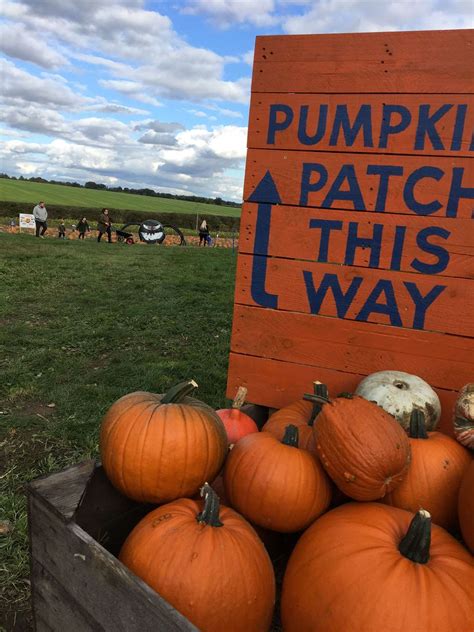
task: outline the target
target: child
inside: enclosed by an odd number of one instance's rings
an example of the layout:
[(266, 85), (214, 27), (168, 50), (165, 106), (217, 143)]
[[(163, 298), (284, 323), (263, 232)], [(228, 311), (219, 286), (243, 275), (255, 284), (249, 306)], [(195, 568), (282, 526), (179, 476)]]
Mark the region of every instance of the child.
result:
[(78, 238), (84, 240), (86, 231), (90, 233), (90, 228), (88, 223), (86, 217), (84, 217), (78, 221), (77, 227), (78, 233), (79, 233)]
[(61, 239), (65, 239), (66, 237), (66, 228), (63, 220), (62, 219), (58, 227), (58, 238)]

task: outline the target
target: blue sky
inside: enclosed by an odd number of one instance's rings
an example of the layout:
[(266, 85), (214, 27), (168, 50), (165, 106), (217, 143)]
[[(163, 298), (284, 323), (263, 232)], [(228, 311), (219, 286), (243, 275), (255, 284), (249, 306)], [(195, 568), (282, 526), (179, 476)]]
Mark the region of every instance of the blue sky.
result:
[(474, 21), (474, 0), (51, 0), (3, 0), (0, 9), (1, 90), (0, 133), (2, 142), (0, 171), (19, 176), (86, 182), (92, 180), (112, 186), (149, 187), (157, 190), (241, 200), (244, 169), (252, 58), (255, 35), (461, 28), (472, 28)]

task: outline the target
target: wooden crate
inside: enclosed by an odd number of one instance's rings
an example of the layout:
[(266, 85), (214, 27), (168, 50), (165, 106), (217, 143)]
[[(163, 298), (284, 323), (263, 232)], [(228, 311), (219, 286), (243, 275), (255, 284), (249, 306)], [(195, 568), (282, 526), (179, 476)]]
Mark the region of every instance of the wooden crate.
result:
[[(196, 627), (140, 579), (130, 572), (116, 557), (126, 536), (137, 523), (154, 506), (138, 503), (126, 498), (110, 484), (102, 467), (93, 461), (87, 461), (57, 473), (40, 478), (29, 484), (28, 491), (32, 598), (36, 632), (76, 632), (105, 631), (116, 632), (197, 631)], [(271, 534), (267, 546), (276, 568), (277, 581), (281, 579), (288, 552), (296, 537)], [(261, 427), (269, 411), (261, 407), (246, 407)], [(279, 630), (277, 607), (273, 631)]]

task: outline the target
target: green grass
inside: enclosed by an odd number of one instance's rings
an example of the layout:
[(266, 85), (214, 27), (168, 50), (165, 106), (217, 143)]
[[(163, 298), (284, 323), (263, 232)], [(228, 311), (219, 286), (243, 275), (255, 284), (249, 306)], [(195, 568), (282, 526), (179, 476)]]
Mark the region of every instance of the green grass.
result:
[(236, 255), (229, 249), (127, 247), (117, 244), (47, 240), (41, 241), (31, 236), (0, 234), (0, 461), (0, 521), (6, 521), (7, 534), (0, 537), (0, 605), (6, 630), (12, 628), (12, 612), (28, 612), (28, 562), (24, 487), (26, 482), (40, 475), (96, 455), (99, 426), (105, 411), (118, 397), (135, 390), (161, 391), (178, 381), (192, 376), (200, 385), (198, 396), (215, 407), (224, 405)]
[(124, 209), (138, 211), (188, 213), (198, 213), (202, 215), (217, 215), (235, 217), (240, 217), (240, 208), (162, 198), (143, 196), (125, 193), (104, 191), (50, 184), (6, 179), (0, 179), (0, 201), (25, 202), (25, 212), (31, 212), (31, 206), (43, 200), (45, 204), (70, 206)]

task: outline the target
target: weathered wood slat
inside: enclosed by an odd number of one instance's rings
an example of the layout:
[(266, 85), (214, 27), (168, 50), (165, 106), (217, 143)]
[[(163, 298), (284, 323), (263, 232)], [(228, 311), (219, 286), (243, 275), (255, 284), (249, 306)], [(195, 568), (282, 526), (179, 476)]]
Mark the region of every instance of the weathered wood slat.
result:
[[(57, 513), (48, 505), (35, 496), (30, 494), (29, 506), (31, 545), (31, 552), (33, 560), (38, 563), (72, 594), (74, 601), (87, 611), (92, 619), (105, 630), (112, 632), (153, 632), (157, 630), (196, 631), (194, 626), (148, 586), (124, 567), (118, 560), (73, 522), (64, 523), (58, 520)], [(35, 610), (40, 618), (48, 620), (41, 607), (35, 600)], [(64, 628), (58, 625), (51, 628), (56, 632), (64, 632)], [(33, 587), (37, 582), (34, 574), (32, 579)]]
[(379, 261), (374, 265), (371, 248), (367, 246), (354, 248), (353, 265), (388, 270), (394, 265), (397, 231), (404, 231), (399, 270), (419, 274), (420, 264), (436, 265), (438, 257), (421, 249), (416, 243), (419, 233), (433, 227), (439, 231), (448, 231), (448, 238), (430, 235), (428, 241), (446, 250), (450, 254), (447, 266), (441, 275), (463, 278), (474, 278), (474, 228), (472, 219), (461, 219), (433, 218), (392, 214), (329, 210), (277, 205), (272, 206), (268, 252), (263, 252), (255, 242), (258, 206), (251, 203), (244, 203), (240, 225), (239, 252), (243, 254), (267, 254), (273, 257), (317, 261), (320, 256), (323, 229), (310, 227), (310, 221), (329, 222), (340, 222), (340, 228), (331, 230), (326, 257), (328, 262), (342, 265), (351, 254), (347, 244), (350, 231), (355, 232), (359, 238), (372, 238), (376, 234), (375, 230), (380, 231)]
[(33, 565), (32, 574), (34, 578), (35, 605), (36, 615), (36, 632), (46, 632), (62, 630), (64, 632), (103, 632), (105, 628), (97, 624), (84, 607), (77, 603), (73, 595), (44, 568), (40, 563), (33, 559)]
[[(462, 169), (462, 187), (471, 187), (474, 180), (474, 159), (459, 157), (437, 157), (376, 155), (321, 152), (290, 151), (262, 149), (250, 149), (247, 154), (246, 172), (244, 188), (244, 200), (248, 201), (251, 194), (253, 202), (268, 202), (261, 193), (261, 188), (255, 191), (265, 174), (269, 171), (275, 183), (283, 205), (354, 210), (376, 211), (381, 215), (385, 213), (399, 213), (417, 216), (404, 200), (404, 190), (409, 176), (419, 169), (429, 167), (439, 169), (443, 174), (438, 181), (428, 176), (419, 180), (414, 188), (414, 196), (418, 204), (439, 203), (439, 207), (430, 217), (446, 217), (448, 201), (453, 175), (453, 169)], [(377, 169), (381, 166), (402, 168), (404, 174), (391, 176), (388, 180), (386, 195), (380, 195), (380, 175), (367, 174), (367, 169)], [(472, 219), (473, 198), (461, 197), (450, 212), (459, 218)], [(361, 192), (357, 199), (335, 199), (342, 189), (341, 197), (350, 190), (352, 194)], [(338, 186), (334, 184), (344, 168), (346, 174), (356, 174), (343, 178)], [(334, 187), (333, 199), (327, 199), (330, 192)], [(318, 185), (319, 190), (309, 188)], [(305, 176), (305, 164), (314, 166), (307, 167)], [(317, 169), (324, 170), (320, 174)], [(379, 195), (381, 199), (377, 207)]]
[[(249, 120), (248, 147), (258, 149), (304, 150), (309, 151), (377, 153), (473, 157), (471, 145), (474, 126), (474, 107), (472, 95), (440, 94), (429, 95), (353, 94), (337, 94), (252, 93)], [(350, 145), (346, 144), (342, 131), (333, 125), (338, 108), (347, 108), (348, 118), (353, 125), (361, 110), (361, 106), (370, 108), (368, 139), (372, 140), (372, 148), (366, 144), (362, 126)], [(434, 146), (428, 137), (418, 134), (418, 139), (422, 147), (417, 149), (417, 134), (420, 106), (429, 106), (429, 114), (432, 115), (447, 105), (452, 105), (435, 125), (442, 147)], [(386, 135), (385, 147), (380, 145), (380, 136), (383, 125), (384, 106), (401, 106), (407, 109), (411, 120), (400, 132)], [(453, 137), (459, 105), (466, 109), (462, 137), (453, 144)], [(397, 125), (401, 120), (401, 114), (393, 112), (386, 123)], [(275, 123), (279, 126), (269, 135)], [(286, 112), (279, 105), (290, 109)]]
[[(336, 278), (345, 296), (352, 286), (354, 295), (351, 301), (344, 302), (339, 298), (339, 310), (332, 291), (328, 290), (318, 309), (318, 313), (324, 316), (392, 325), (400, 318), (401, 328), (418, 329), (470, 337), (474, 337), (474, 280), (435, 276), (425, 276), (406, 273), (353, 267), (285, 259), (269, 258), (240, 254), (238, 259), (235, 295), (235, 302), (244, 305), (259, 305), (252, 296), (251, 279), (257, 280), (260, 288), (264, 288), (266, 292), (277, 297), (278, 309), (292, 312), (311, 313), (310, 299), (323, 280), (324, 275), (329, 274)], [(383, 291), (375, 302), (382, 304), (389, 303), (393, 309), (390, 314), (373, 312), (361, 314), (370, 295), (382, 279), (391, 284), (396, 303), (394, 307)], [(436, 286), (444, 287), (426, 310), (422, 326), (415, 326), (417, 320), (415, 304), (405, 283), (414, 284), (422, 296), (428, 296)], [(254, 258), (266, 262), (266, 270), (262, 271), (261, 267), (253, 271)], [(415, 292), (414, 286), (409, 285), (411, 292)], [(417, 331), (412, 331), (412, 336), (416, 338)]]
[(95, 460), (89, 460), (77, 465), (74, 465), (60, 472), (46, 475), (35, 480), (29, 484), (29, 492), (47, 501), (57, 512), (60, 517), (66, 520), (71, 518), (74, 514), (81, 500), (85, 487), (95, 468)]
[(342, 320), (318, 316), (236, 305), (234, 312), (234, 324), (231, 351), (235, 353), (366, 375), (372, 372), (393, 368), (420, 376), (433, 386), (443, 389), (459, 389), (473, 377), (474, 340), (430, 332), (414, 332), (387, 326), (364, 323), (358, 325)]
[(252, 88), (252, 92), (274, 92), (391, 93), (472, 93), (474, 89), (472, 75), (474, 30), (467, 29), (454, 31), (353, 34), (308, 35), (257, 37), (256, 42)]
[[(239, 384), (248, 387), (248, 400), (257, 402), (269, 407), (280, 408), (302, 397), (304, 393), (311, 392), (313, 381), (318, 380), (328, 385), (332, 395), (346, 391), (354, 391), (361, 380), (366, 375), (349, 373), (321, 367), (313, 367), (300, 364), (232, 353), (230, 355), (227, 393), (230, 398)], [(442, 409), (442, 415), (439, 429), (447, 434), (453, 435), (452, 424), (452, 412), (457, 395), (456, 391), (440, 389), (435, 389), (440, 398)]]

